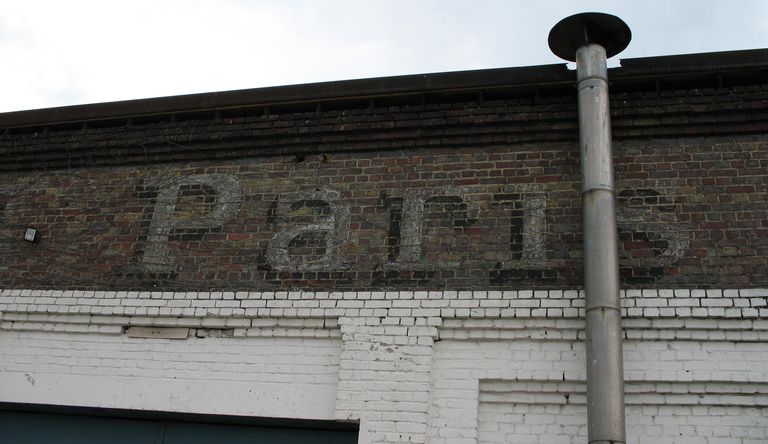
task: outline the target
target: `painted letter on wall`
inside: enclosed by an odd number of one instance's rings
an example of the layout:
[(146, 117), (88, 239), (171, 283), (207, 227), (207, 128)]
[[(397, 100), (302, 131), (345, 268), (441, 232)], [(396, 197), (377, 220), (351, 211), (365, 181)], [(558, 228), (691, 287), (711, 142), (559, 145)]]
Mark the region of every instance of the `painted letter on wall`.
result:
[[(174, 230), (208, 229), (221, 226), (238, 212), (243, 202), (243, 194), (240, 184), (234, 177), (224, 174), (210, 174), (206, 175), (194, 175), (177, 178), (163, 178), (153, 179), (144, 184), (147, 188), (157, 188), (157, 196), (141, 263), (144, 269), (151, 272), (160, 273), (173, 271), (168, 254), (167, 244), (170, 236)], [(215, 201), (209, 210), (203, 215), (196, 218), (173, 218), (182, 188), (199, 187), (211, 190), (215, 195)]]
[(340, 250), (347, 238), (350, 220), (350, 211), (348, 206), (344, 204), (338, 191), (326, 189), (318, 189), (313, 191), (286, 193), (280, 195), (277, 202), (278, 233), (271, 239), (266, 253), (267, 261), (273, 269), (280, 271), (326, 271), (343, 269), (349, 267), (341, 258)]
[(424, 258), (424, 225), (426, 208), (429, 203), (447, 205), (443, 212), (434, 216), (443, 219), (448, 226), (456, 228), (464, 227), (475, 222), (477, 215), (477, 209), (466, 201), (462, 195), (461, 190), (453, 187), (441, 187), (434, 189), (410, 189), (387, 198), (387, 204), (393, 206), (390, 210), (390, 229), (388, 262), (383, 267), (388, 270), (407, 270), (432, 268), (435, 264), (428, 264)]

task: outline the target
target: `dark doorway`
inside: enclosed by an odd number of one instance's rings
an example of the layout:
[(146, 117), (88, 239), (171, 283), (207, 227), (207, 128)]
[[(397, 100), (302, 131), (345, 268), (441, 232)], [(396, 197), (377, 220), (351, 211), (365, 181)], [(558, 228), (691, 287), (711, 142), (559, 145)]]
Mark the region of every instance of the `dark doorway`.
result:
[(19, 404), (0, 404), (0, 428), (3, 436), (2, 441), (11, 444), (180, 444), (201, 444), (205, 443), (228, 444), (275, 444), (292, 443), (315, 444), (357, 444), (358, 429), (356, 424), (327, 421), (290, 420), (217, 415), (178, 414), (173, 413), (109, 409), (99, 409)]

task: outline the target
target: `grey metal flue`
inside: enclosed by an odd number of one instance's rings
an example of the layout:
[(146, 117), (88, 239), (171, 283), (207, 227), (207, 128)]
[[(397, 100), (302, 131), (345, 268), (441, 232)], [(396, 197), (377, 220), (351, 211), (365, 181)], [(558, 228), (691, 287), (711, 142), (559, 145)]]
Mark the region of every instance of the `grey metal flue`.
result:
[(626, 47), (631, 37), (628, 26), (616, 16), (596, 13), (586, 13), (569, 17), (558, 23), (552, 30), (549, 37), (550, 47), (557, 56), (576, 62), (577, 71), (582, 184), (585, 306), (588, 442), (592, 444), (626, 443), (625, 427), (623, 367), (617, 230), (607, 73), (607, 58), (618, 53)]

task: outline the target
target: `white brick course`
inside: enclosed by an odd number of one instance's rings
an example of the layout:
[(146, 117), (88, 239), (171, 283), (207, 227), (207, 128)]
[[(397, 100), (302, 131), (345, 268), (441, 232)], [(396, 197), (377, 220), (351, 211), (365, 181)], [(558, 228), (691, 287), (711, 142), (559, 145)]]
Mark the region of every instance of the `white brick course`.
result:
[[(0, 401), (48, 403), (361, 421), (360, 442), (464, 443), (489, 442), (567, 442), (584, 434), (583, 394), (583, 292), (576, 290), (305, 292), (111, 292), (106, 291), (0, 290)], [(629, 433), (635, 443), (743, 443), (764, 442), (768, 372), (768, 289), (630, 289), (622, 291)], [(179, 341), (125, 337), (124, 330), (129, 326), (190, 328), (190, 338)], [(75, 350), (63, 356), (61, 350)]]

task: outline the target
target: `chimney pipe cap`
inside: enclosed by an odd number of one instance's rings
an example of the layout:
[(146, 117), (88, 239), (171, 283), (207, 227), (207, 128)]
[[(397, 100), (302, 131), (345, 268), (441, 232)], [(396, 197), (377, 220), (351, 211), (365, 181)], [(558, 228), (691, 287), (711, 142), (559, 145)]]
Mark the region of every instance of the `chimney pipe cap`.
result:
[(631, 39), (631, 32), (627, 24), (619, 18), (613, 15), (603, 13), (590, 12), (573, 15), (565, 18), (556, 24), (549, 33), (548, 42), (550, 48), (554, 54), (563, 59), (574, 62), (576, 51), (581, 47), (590, 44), (597, 44), (604, 47), (608, 58), (618, 54), (627, 47)]

